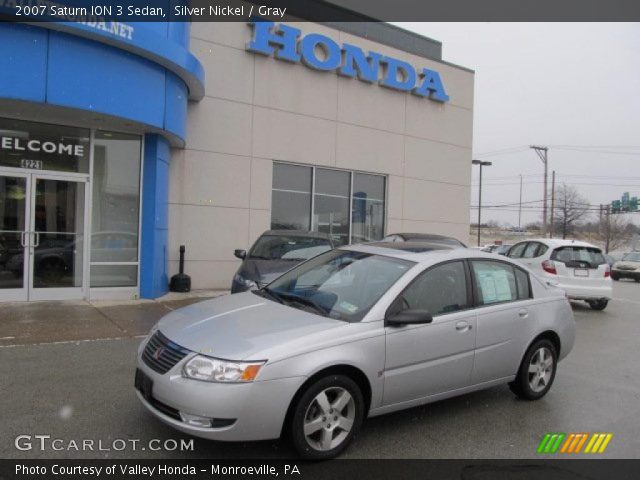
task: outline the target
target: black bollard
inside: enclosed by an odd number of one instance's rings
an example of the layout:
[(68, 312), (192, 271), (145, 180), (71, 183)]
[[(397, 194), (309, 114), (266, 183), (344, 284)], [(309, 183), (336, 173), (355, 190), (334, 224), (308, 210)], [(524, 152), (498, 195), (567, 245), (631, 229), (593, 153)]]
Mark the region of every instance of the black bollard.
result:
[(191, 289), (191, 279), (189, 275), (184, 274), (184, 264), (185, 246), (181, 244), (180, 248), (179, 273), (173, 276), (170, 281), (170, 290), (173, 292), (189, 292)]

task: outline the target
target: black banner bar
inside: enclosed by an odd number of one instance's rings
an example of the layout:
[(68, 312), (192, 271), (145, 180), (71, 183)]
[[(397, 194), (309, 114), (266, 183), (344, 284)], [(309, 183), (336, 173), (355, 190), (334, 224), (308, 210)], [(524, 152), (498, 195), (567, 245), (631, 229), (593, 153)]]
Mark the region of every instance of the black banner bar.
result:
[(386, 22), (439, 21), (621, 21), (640, 21), (640, 3), (635, 0), (539, 0), (532, 2), (509, 0), (291, 0), (51, 0), (0, 0), (0, 18), (6, 21), (40, 22), (45, 21), (105, 21), (140, 22), (203, 21), (207, 22), (244, 21), (250, 16), (260, 16), (272, 19), (323, 22), (365, 22), (382, 21)]

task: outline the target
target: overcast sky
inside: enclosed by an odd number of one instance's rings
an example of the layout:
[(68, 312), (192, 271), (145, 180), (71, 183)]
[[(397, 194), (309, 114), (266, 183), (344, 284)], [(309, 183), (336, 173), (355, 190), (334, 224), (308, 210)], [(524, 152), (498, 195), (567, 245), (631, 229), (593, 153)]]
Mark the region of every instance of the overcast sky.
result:
[[(626, 190), (640, 197), (640, 24), (520, 23), (397, 23), (402, 27), (441, 41), (443, 45), (443, 59), (475, 70), (474, 138), (473, 147), (474, 158), (492, 161), (494, 166), (484, 168), (483, 205), (517, 203), (519, 199), (519, 174), (524, 175), (523, 203), (543, 199), (543, 165), (529, 144), (549, 145), (549, 190), (552, 170), (556, 169), (557, 183), (573, 184), (592, 204), (608, 203)], [(511, 211), (483, 210), (483, 221), (492, 219), (517, 225), (518, 215), (516, 206)], [(522, 224), (540, 219), (540, 213), (523, 210)], [(477, 205), (478, 168), (474, 167), (472, 205)], [(541, 203), (523, 205), (540, 209)], [(513, 148), (498, 155), (490, 152)]]

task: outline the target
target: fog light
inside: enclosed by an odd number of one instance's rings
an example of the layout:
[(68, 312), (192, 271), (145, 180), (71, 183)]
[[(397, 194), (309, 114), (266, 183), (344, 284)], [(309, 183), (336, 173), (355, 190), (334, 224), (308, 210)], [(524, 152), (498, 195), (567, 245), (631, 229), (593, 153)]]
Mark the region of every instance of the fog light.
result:
[(193, 426), (204, 428), (211, 428), (211, 418), (204, 417), (196, 415), (180, 412), (180, 416), (183, 422)]

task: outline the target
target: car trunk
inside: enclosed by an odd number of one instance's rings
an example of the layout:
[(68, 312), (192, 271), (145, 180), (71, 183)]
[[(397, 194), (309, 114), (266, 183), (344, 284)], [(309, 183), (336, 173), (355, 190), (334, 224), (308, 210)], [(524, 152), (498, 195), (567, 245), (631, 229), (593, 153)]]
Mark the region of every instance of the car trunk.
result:
[(557, 275), (562, 284), (566, 285), (587, 286), (592, 283), (595, 286), (602, 284), (602, 280), (609, 275), (609, 267), (601, 251), (592, 247), (570, 246), (568, 247), (561, 247), (553, 251), (551, 258), (553, 260)]

